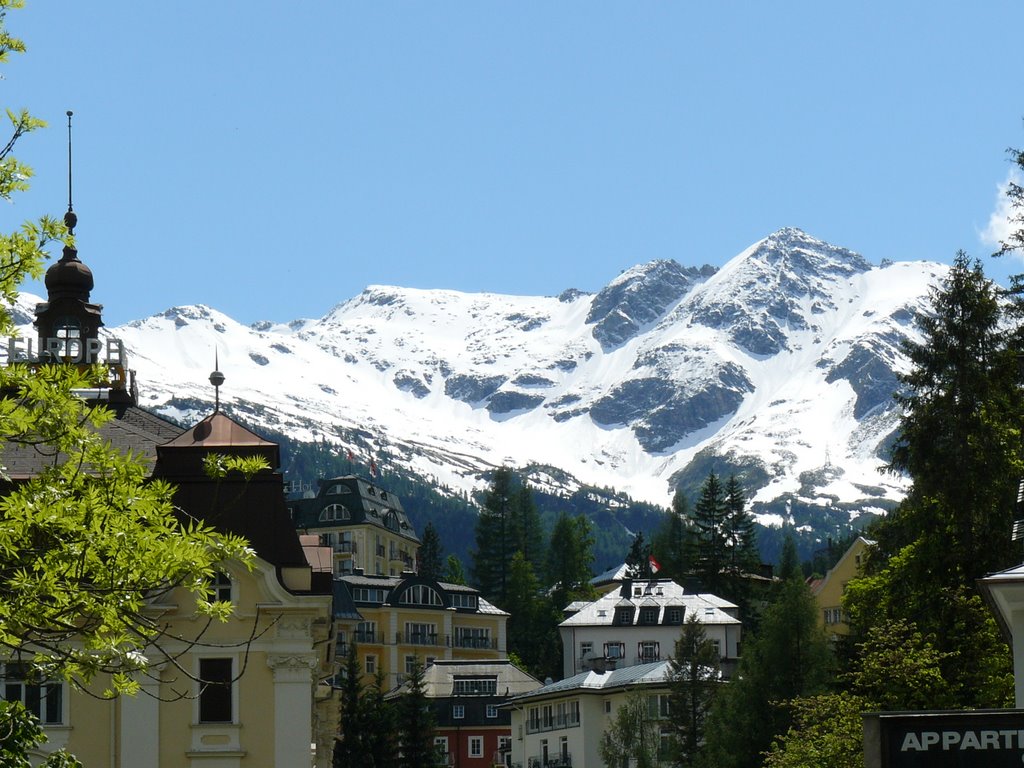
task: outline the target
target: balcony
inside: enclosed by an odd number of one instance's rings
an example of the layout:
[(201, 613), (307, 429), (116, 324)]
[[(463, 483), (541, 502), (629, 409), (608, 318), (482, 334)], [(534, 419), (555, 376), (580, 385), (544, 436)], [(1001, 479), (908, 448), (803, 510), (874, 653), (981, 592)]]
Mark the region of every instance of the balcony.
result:
[(337, 542), (333, 545), (333, 550), (335, 553), (348, 554), (352, 554), (357, 553), (357, 544), (353, 541), (343, 541)]
[(353, 632), (353, 638), (356, 643), (377, 643), (375, 631), (358, 631)]
[(444, 644), (444, 636), (436, 633), (413, 632), (404, 635), (400, 632), (396, 634), (396, 644), (402, 644), (432, 646), (438, 645), (440, 640), (440, 644)]
[(488, 637), (468, 636), (457, 636), (453, 639), (453, 647), (472, 649), (497, 650), (497, 640)]
[(528, 768), (571, 768), (572, 765), (571, 756), (568, 752), (561, 755), (549, 756), (546, 760), (540, 757), (531, 757), (528, 761)]

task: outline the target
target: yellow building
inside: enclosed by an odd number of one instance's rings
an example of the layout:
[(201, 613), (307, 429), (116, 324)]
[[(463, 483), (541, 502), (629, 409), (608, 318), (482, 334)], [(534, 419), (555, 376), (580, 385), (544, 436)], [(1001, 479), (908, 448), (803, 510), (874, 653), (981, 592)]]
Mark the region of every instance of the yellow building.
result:
[(425, 666), (437, 660), (457, 660), (468, 661), (498, 659), (507, 657), (506, 627), (508, 615), (485, 600), (471, 587), (439, 582), (408, 573), (398, 577), (365, 576), (358, 572), (335, 582), (335, 616), (339, 646), (337, 652), (339, 660), (348, 652), (348, 644), (355, 642), (365, 681), (370, 683), (379, 670), (384, 673), (387, 689), (401, 685), (417, 659)]
[(822, 578), (811, 583), (811, 591), (819, 607), (818, 622), (831, 636), (848, 636), (850, 632), (847, 616), (842, 606), (842, 599), (848, 582), (859, 574), (863, 557), (868, 547), (874, 543), (863, 537), (858, 537), (847, 550), (832, 569)]
[[(84, 693), (61, 682), (34, 680), (23, 665), (0, 658), (0, 697), (23, 702), (40, 717), (48, 737), (45, 749), (67, 748), (87, 766), (107, 768), (285, 768), (330, 765), (338, 714), (334, 693), (320, 682), (333, 673), (332, 573), (311, 564), (324, 554), (301, 543), (286, 508), (278, 445), (260, 438), (218, 411), (187, 430), (141, 409), (119, 340), (99, 336), (101, 306), (89, 302), (94, 277), (69, 246), (45, 275), (49, 299), (35, 310), (39, 340), (15, 339), (8, 343), (9, 356), (32, 364), (62, 360), (69, 365), (101, 363), (111, 370), (111, 385), (82, 394), (92, 403), (109, 409), (113, 418), (98, 428), (105, 441), (154, 460), (153, 474), (175, 486), (174, 506), (185, 519), (200, 519), (216, 530), (246, 537), (254, 554), (253, 570), (228, 561), (211, 587), (219, 599), (231, 599), (237, 609), (226, 623), (210, 622), (196, 613), (192, 595), (180, 589), (155, 597), (146, 610), (163, 631), (158, 641), (145, 648), (150, 674), (139, 678), (140, 695), (103, 699), (107, 681), (98, 678)], [(212, 453), (262, 457), (270, 467), (247, 481), (238, 476), (211, 481), (203, 471), (203, 459)], [(16, 483), (34, 475), (52, 457), (29, 446), (4, 445), (2, 458), (9, 479)]]
[(398, 498), (384, 489), (361, 478), (350, 475), (321, 481), (319, 492), (314, 497), (295, 499), (289, 502), (289, 508), (296, 528), (303, 534), (319, 534), (322, 545), (332, 547), (334, 572), (337, 577), (353, 574), (358, 569), (367, 574), (397, 576), (404, 572), (416, 570), (416, 559), (420, 541)]

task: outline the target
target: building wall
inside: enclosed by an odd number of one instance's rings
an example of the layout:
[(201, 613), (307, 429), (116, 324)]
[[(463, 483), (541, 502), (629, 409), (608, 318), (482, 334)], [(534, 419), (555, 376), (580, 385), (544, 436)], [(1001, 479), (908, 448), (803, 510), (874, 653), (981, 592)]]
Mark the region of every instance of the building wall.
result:
[[(563, 649), (563, 677), (569, 677), (585, 670), (581, 653), (582, 644), (589, 642), (595, 655), (602, 658), (606, 643), (623, 643), (624, 657), (617, 663), (618, 667), (629, 666), (649, 661), (669, 659), (673, 655), (675, 644), (682, 632), (682, 625), (626, 625), (622, 626), (560, 626)], [(740, 624), (705, 624), (706, 638), (718, 642), (723, 661), (735, 661), (739, 656)], [(642, 641), (658, 642), (659, 657), (642, 660), (638, 653), (638, 646)]]
[[(109, 685), (109, 679), (95, 679), (88, 694), (65, 691), (67, 719), (63, 726), (47, 728), (50, 749), (65, 746), (86, 765), (116, 768), (250, 768), (312, 765), (310, 746), (322, 718), (330, 718), (330, 700), (315, 700), (316, 683), (332, 671), (325, 650), (331, 647), (330, 595), (294, 595), (281, 588), (273, 567), (260, 560), (253, 574), (240, 567), (231, 571), (236, 612), (227, 622), (208, 624), (191, 610), (192, 596), (179, 589), (166, 602), (154, 606), (154, 614), (169, 624), (170, 634), (192, 642), (165, 641), (161, 645), (173, 662), (151, 648), (148, 652), (154, 679), (139, 677), (144, 692), (107, 701), (97, 696)], [(199, 663), (204, 658), (232, 658), (232, 722), (200, 724), (199, 720)], [(330, 766), (331, 739), (319, 745), (318, 766)]]
[(858, 537), (812, 593), (818, 606), (818, 623), (831, 635), (847, 636), (850, 632), (846, 614), (842, 607), (842, 599), (848, 582), (858, 575), (862, 558), (869, 545), (868, 541), (862, 537)]

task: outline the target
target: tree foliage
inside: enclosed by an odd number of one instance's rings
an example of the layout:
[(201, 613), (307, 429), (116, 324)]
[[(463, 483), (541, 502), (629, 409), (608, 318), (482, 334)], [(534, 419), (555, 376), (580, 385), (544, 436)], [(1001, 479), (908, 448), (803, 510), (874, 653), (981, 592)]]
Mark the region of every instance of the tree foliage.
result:
[(689, 505), (685, 495), (681, 490), (677, 490), (673, 497), (671, 509), (666, 512), (659, 527), (653, 534), (651, 544), (651, 553), (660, 564), (659, 577), (672, 579), (678, 583), (683, 583), (689, 574), (689, 563), (687, 557), (687, 549), (689, 537)]
[(434, 580), (440, 580), (443, 575), (443, 566), (442, 562), (443, 552), (442, 544), (438, 533), (432, 522), (428, 522), (424, 529), (418, 554), (418, 572), (420, 576)]
[(552, 531), (548, 552), (548, 582), (552, 588), (552, 602), (556, 607), (563, 608), (572, 601), (596, 598), (596, 592), (590, 583), (594, 541), (590, 523), (582, 514), (572, 517), (563, 514), (559, 516)]
[(433, 739), (434, 722), (431, 708), (425, 694), (422, 662), (417, 657), (410, 672), (405, 689), (396, 699), (396, 718), (399, 741), (400, 753), (397, 763), (398, 768), (429, 768), (437, 763)]
[(707, 719), (716, 695), (721, 685), (719, 650), (707, 637), (703, 623), (692, 612), (683, 627), (680, 638), (675, 643), (674, 655), (670, 662), (669, 681), (669, 720), (672, 736), (673, 763), (678, 766), (692, 766), (696, 764), (700, 748), (703, 743)]
[(601, 735), (599, 750), (602, 759), (608, 768), (616, 768), (627, 764), (633, 768), (657, 768), (659, 761), (660, 733), (657, 717), (652, 713), (646, 696), (640, 690), (629, 694), (626, 699), (618, 708), (610, 725)]
[[(207, 584), (223, 561), (253, 561), (244, 541), (220, 534), (196, 520), (181, 519), (173, 506), (171, 485), (148, 480), (149, 467), (139, 456), (125, 455), (102, 441), (97, 430), (112, 414), (77, 397), (75, 391), (97, 386), (107, 378), (102, 368), (80, 369), (71, 366), (14, 364), (0, 370), (0, 445), (31, 447), (53, 458), (48, 468), (31, 480), (8, 488), (0, 503), (0, 647), (35, 665), (43, 676), (87, 681), (100, 670), (113, 673), (113, 690), (135, 691), (133, 674), (144, 672), (148, 663), (147, 647), (160, 642), (165, 628), (145, 610), (148, 598), (182, 587), (194, 594), (199, 612), (224, 619), (231, 606), (208, 599)], [(73, 246), (73, 238), (59, 221), (46, 217), (0, 237), (0, 296), (12, 303), (24, 278), (41, 276), (47, 247), (53, 242)], [(15, 143), (44, 124), (27, 113), (9, 113), (12, 135), (0, 152), (0, 198), (25, 189), (32, 170), (14, 158)], [(0, 62), (25, 46), (4, 27), (8, 10), (22, 6), (13, 0), (0, 0)], [(0, 332), (8, 336), (14, 329), (9, 310), (0, 310)]]

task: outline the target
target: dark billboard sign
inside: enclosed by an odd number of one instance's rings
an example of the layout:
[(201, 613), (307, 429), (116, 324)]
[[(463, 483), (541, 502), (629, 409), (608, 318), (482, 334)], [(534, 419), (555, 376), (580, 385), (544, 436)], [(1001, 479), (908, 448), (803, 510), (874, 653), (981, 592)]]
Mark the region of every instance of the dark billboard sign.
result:
[(983, 710), (983, 711), (874, 714), (865, 716), (865, 766), (869, 768), (1024, 768), (1024, 710)]

